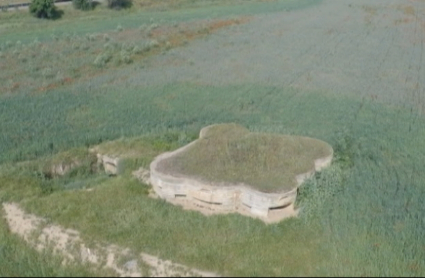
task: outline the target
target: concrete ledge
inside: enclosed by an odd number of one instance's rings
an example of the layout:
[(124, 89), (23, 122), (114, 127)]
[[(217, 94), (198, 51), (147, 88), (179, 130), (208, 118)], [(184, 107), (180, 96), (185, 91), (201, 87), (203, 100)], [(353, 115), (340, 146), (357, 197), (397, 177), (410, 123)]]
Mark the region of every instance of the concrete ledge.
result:
[(97, 161), (98, 165), (102, 165), (106, 173), (110, 175), (117, 175), (119, 171), (119, 169), (120, 159), (118, 158), (111, 157), (107, 155), (103, 155), (98, 153), (97, 156)]
[[(216, 213), (233, 212), (238, 212), (247, 215), (257, 217), (269, 223), (269, 212), (272, 210), (278, 211), (286, 207), (292, 208), (296, 198), (298, 186), (302, 184), (305, 180), (313, 176), (315, 172), (329, 166), (332, 160), (333, 153), (328, 156), (314, 160), (314, 166), (310, 171), (296, 176), (297, 186), (293, 189), (289, 191), (277, 193), (267, 193), (256, 190), (245, 184), (238, 184), (221, 186), (220, 184), (202, 181), (189, 176), (168, 174), (158, 169), (158, 165), (161, 161), (183, 152), (195, 144), (199, 139), (183, 147), (172, 152), (168, 152), (157, 156), (150, 166), (150, 182), (154, 190), (159, 197), (176, 204), (190, 203), (194, 206), (209, 210)], [(211, 126), (203, 128), (200, 132), (200, 139), (208, 134), (208, 130)], [(295, 213), (285, 213), (289, 215), (294, 215)], [(281, 217), (274, 218), (281, 220)]]

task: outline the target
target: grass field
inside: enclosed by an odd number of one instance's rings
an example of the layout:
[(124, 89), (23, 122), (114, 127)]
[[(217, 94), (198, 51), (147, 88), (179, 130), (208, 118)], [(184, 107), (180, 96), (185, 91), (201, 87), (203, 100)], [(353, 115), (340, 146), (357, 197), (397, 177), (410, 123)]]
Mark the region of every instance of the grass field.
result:
[[(54, 21), (39, 21), (24, 12), (0, 13), (0, 202), (17, 201), (28, 211), (65, 227), (78, 230), (86, 241), (100, 240), (142, 251), (194, 267), (217, 272), (222, 275), (265, 276), (321, 275), (332, 276), (423, 276), (425, 272), (425, 247), (423, 240), (425, 228), (424, 185), (425, 139), (423, 50), (425, 23), (425, 2), (395, 0), (253, 1), (234, 4), (224, 1), (202, 1), (193, 6), (188, 1), (171, 7), (135, 7), (129, 10), (111, 11), (99, 7), (94, 12), (84, 13), (65, 8), (64, 18)], [(197, 212), (189, 212), (163, 201), (148, 198), (148, 188), (130, 175), (131, 170), (148, 165), (156, 154), (183, 146), (197, 137), (201, 128), (208, 124), (236, 122), (252, 131), (313, 137), (329, 143), (335, 151), (334, 164), (301, 186), (297, 205), (301, 210), (300, 217), (268, 226), (257, 220), (235, 214), (206, 217)], [(74, 270), (62, 268), (52, 260), (36, 256), (32, 249), (10, 233), (2, 220), (0, 232), (0, 275), (34, 275), (51, 276), (63, 273), (91, 276), (90, 270), (76, 266)], [(97, 143), (108, 153), (125, 153), (135, 149), (124, 174), (113, 178), (98, 172), (85, 171), (83, 167), (65, 177), (47, 178), (42, 174), (44, 167), (77, 155), (80, 159)], [(130, 54), (131, 61), (126, 62), (126, 47), (140, 47), (154, 39), (159, 43), (153, 50)], [(106, 52), (110, 41), (118, 43), (110, 52), (111, 58), (100, 67), (94, 64), (99, 54)], [(153, 27), (151, 35), (143, 32)], [(77, 190), (92, 187), (93, 191)]]
[(41, 254), (29, 246), (22, 242), (22, 239), (10, 233), (2, 215), (0, 226), (0, 255), (2, 259), (0, 275), (6, 277), (82, 277), (97, 277), (98, 275), (107, 276), (113, 276), (113, 273), (108, 273), (101, 270), (97, 272), (88, 270), (85, 266), (74, 264), (66, 266), (62, 265), (61, 259), (54, 256), (47, 250), (41, 253)]
[(5, 6), (15, 4), (29, 3), (32, 1), (20, 0), (1, 0), (0, 2), (0, 6)]

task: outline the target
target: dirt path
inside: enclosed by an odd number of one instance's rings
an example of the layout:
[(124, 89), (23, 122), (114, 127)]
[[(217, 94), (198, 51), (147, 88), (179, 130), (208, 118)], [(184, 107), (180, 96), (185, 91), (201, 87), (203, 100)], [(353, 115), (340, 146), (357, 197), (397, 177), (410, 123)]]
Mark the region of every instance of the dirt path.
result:
[(19, 235), (29, 244), (40, 251), (46, 248), (51, 248), (54, 253), (64, 258), (64, 263), (74, 261), (91, 264), (95, 267), (100, 267), (112, 269), (121, 277), (138, 277), (142, 276), (159, 277), (182, 276), (218, 276), (217, 274), (189, 268), (183, 265), (171, 262), (145, 253), (137, 254), (129, 249), (114, 245), (102, 244), (99, 242), (91, 244), (89, 248), (79, 236), (79, 232), (74, 230), (64, 228), (60, 226), (47, 223), (44, 219), (24, 212), (17, 203), (3, 203), (3, 207), (8, 225), (12, 233)]

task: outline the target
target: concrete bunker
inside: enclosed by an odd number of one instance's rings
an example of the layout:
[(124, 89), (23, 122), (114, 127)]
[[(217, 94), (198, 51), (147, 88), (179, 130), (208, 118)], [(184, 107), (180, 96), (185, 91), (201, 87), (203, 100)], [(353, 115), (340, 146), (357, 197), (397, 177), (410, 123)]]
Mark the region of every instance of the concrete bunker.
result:
[(259, 133), (254, 133), (237, 124), (217, 124), (203, 128), (198, 139), (183, 147), (172, 152), (164, 153), (156, 157), (150, 166), (150, 182), (156, 194), (160, 197), (174, 204), (187, 205), (200, 210), (207, 210), (211, 213), (226, 213), (237, 212), (242, 214), (259, 218), (266, 222), (275, 222), (291, 216), (295, 216), (294, 204), (297, 194), (298, 187), (308, 178), (312, 177), (314, 173), (330, 165), (333, 155), (332, 147), (323, 141), (306, 137)]

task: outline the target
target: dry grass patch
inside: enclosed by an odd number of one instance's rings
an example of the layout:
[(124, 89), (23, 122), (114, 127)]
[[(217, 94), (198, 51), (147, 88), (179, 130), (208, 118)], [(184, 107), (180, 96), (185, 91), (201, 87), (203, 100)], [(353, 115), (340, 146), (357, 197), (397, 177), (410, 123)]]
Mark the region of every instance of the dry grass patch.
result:
[(369, 5), (363, 5), (362, 8), (367, 14), (372, 15), (376, 15), (377, 13), (377, 7)]
[(160, 23), (145, 24), (137, 28), (125, 29), (119, 24), (115, 29), (102, 33), (91, 33), (84, 36), (67, 33), (59, 35), (51, 33), (51, 40), (43, 42), (36, 40), (29, 43), (24, 43), (20, 41), (8, 41), (0, 42), (0, 93), (12, 93), (25, 92), (38, 93), (48, 91), (62, 86), (66, 86), (78, 81), (89, 80), (103, 73), (108, 69), (114, 69), (132, 63), (139, 63), (149, 56), (156, 55), (172, 48), (184, 45), (192, 40), (197, 39), (231, 25), (246, 23), (250, 17), (241, 17), (232, 19), (198, 20), (192, 22), (169, 24)]
[(412, 6), (405, 6), (401, 8), (403, 9), (402, 10), (405, 15), (415, 15), (415, 8)]

